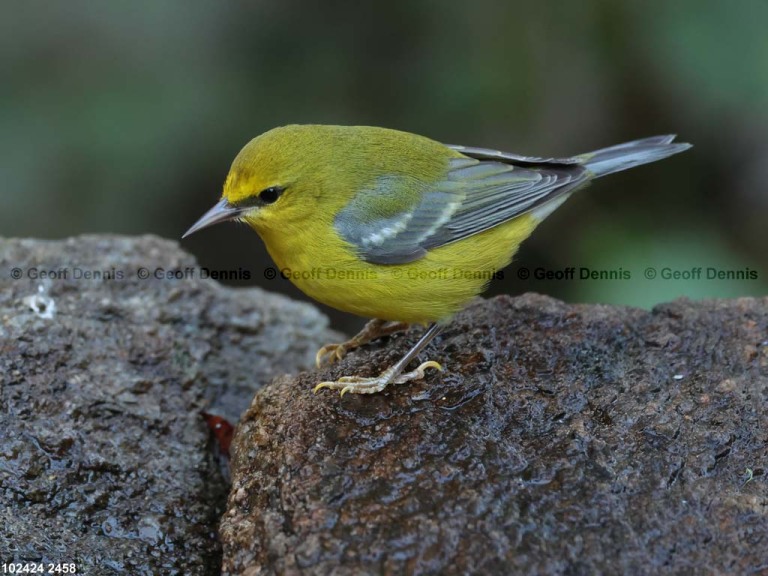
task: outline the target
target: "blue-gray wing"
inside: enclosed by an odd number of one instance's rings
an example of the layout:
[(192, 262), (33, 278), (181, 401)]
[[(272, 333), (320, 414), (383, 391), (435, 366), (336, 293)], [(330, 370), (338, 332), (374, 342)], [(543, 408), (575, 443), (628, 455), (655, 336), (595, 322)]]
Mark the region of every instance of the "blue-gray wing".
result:
[(359, 191), (346, 207), (337, 214), (334, 223), (340, 235), (356, 249), (360, 257), (369, 262), (379, 264), (402, 264), (422, 258), (427, 251), (479, 233), (533, 210), (585, 184), (589, 179), (589, 173), (574, 159), (544, 159), (518, 156), (487, 150), (456, 147), (465, 156), (451, 159), (445, 179), (437, 183), (423, 183), (406, 176), (388, 176), (380, 178), (369, 188)]

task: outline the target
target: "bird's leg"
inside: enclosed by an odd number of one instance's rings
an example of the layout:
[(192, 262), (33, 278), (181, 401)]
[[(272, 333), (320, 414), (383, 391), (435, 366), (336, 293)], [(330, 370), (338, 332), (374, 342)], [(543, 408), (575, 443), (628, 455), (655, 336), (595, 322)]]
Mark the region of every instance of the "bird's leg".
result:
[(386, 370), (377, 377), (371, 378), (352, 376), (341, 377), (339, 380), (322, 382), (315, 386), (314, 393), (323, 388), (339, 390), (342, 397), (347, 392), (359, 394), (369, 394), (382, 391), (390, 384), (402, 384), (410, 381), (422, 379), (427, 368), (434, 368), (442, 371), (441, 365), (434, 361), (424, 362), (411, 372), (403, 373), (408, 364), (429, 344), (432, 339), (442, 331), (443, 325), (433, 324), (421, 338), (408, 352), (404, 357), (393, 366)]
[(331, 344), (323, 346), (316, 354), (316, 364), (318, 368), (322, 366), (325, 361), (330, 364), (337, 360), (341, 360), (347, 353), (376, 339), (407, 328), (409, 324), (402, 322), (394, 322), (378, 319), (373, 319), (367, 323), (361, 331), (351, 339), (346, 342), (338, 344)]

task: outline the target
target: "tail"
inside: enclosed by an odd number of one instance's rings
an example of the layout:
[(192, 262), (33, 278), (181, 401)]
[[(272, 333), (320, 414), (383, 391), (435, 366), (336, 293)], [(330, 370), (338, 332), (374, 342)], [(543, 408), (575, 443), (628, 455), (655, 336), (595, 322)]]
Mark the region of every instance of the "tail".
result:
[(676, 135), (666, 135), (647, 138), (624, 143), (577, 156), (576, 158), (596, 177), (602, 176), (659, 160), (689, 149), (693, 145), (686, 143), (672, 143)]

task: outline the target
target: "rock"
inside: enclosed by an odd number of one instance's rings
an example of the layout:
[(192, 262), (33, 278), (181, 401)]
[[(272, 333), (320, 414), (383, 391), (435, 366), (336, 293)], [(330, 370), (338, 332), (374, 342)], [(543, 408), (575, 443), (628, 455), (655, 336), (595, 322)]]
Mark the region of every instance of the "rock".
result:
[[(210, 435), (200, 412), (205, 409), (236, 418), (253, 397), (253, 391), (275, 375), (311, 366), (317, 347), (339, 336), (328, 332), (326, 319), (312, 307), (255, 289), (231, 289), (200, 277), (200, 268), (177, 244), (154, 237), (137, 238), (86, 236), (63, 241), (1, 240), (0, 247), (0, 489), (1, 496), (0, 562), (75, 563), (78, 574), (220, 574), (220, 549), (215, 532), (228, 488), (212, 455)], [(160, 269), (182, 278), (157, 279)]]
[(232, 489), (220, 531), (224, 549), (224, 573), (249, 575), (285, 573), (328, 574), (394, 573), (427, 574), (684, 574), (707, 573), (749, 574), (768, 573), (768, 425), (768, 298), (702, 302), (679, 301), (658, 306), (653, 311), (590, 305), (570, 306), (542, 296), (504, 297), (471, 305), (422, 356), (445, 363), (446, 372), (369, 397), (310, 391), (314, 383), (346, 374), (373, 375), (397, 360), (422, 332), (419, 328), (352, 353), (338, 365), (321, 373), (279, 378), (259, 391), (238, 428), (233, 442)]

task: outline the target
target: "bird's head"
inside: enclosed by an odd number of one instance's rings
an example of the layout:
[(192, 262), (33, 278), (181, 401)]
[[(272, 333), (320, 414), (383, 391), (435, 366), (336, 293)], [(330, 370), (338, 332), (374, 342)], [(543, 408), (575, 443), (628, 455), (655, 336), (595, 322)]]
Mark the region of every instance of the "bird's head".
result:
[(232, 220), (246, 222), (264, 237), (265, 232), (272, 237), (295, 233), (309, 222), (330, 227), (336, 214), (362, 190), (375, 190), (382, 177), (390, 179), (400, 177), (413, 182), (430, 182), (438, 180), (446, 170), (448, 158), (454, 153), (442, 145), (422, 137), (383, 128), (356, 126), (290, 125), (271, 130), (250, 141), (235, 158), (226, 180), (221, 200), (191, 227), (184, 236), (217, 223)]
[(225, 182), (221, 199), (186, 232), (183, 237), (215, 224), (227, 221), (245, 221), (257, 230), (288, 225), (310, 214), (317, 198), (322, 192), (322, 182), (318, 180), (318, 150), (323, 150), (326, 143), (318, 141), (318, 131), (310, 126), (287, 126), (271, 130), (251, 140), (240, 152), (234, 160)]

